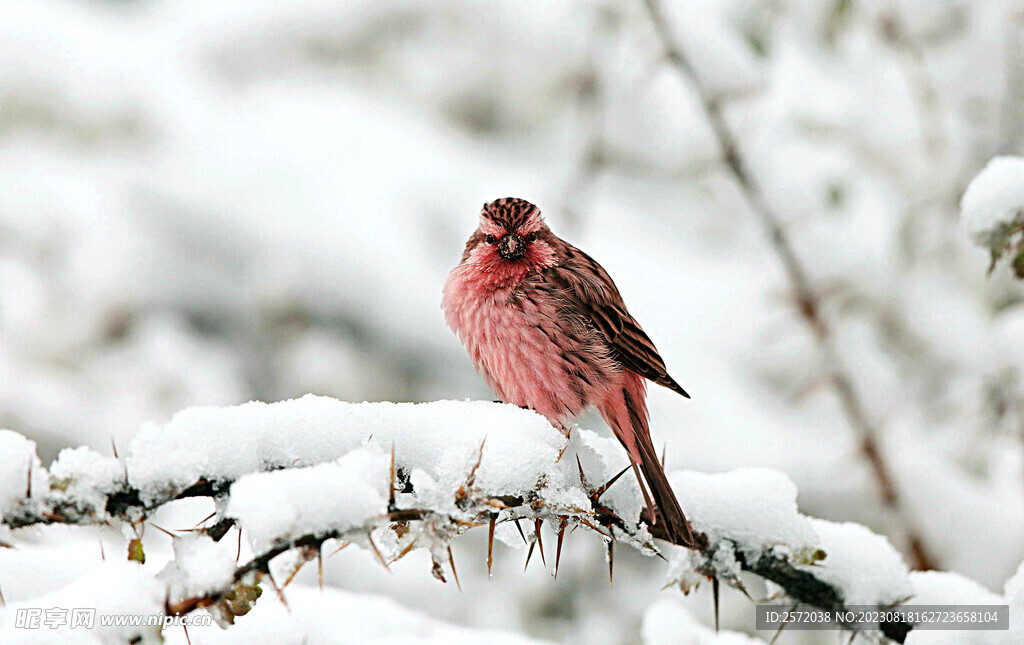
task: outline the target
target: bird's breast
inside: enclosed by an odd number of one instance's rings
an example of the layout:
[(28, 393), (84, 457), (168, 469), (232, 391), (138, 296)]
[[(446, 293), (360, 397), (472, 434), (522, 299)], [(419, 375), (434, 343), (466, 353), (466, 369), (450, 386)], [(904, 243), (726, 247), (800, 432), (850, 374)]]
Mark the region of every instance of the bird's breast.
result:
[(519, 288), (477, 289), (471, 277), (453, 272), (445, 288), (444, 310), (448, 324), (464, 343), (477, 369), (491, 388), (503, 401), (532, 408), (554, 421), (579, 413), (586, 405), (595, 385), (607, 380), (602, 372), (606, 366), (596, 359), (595, 348), (560, 315), (557, 303), (543, 295)]

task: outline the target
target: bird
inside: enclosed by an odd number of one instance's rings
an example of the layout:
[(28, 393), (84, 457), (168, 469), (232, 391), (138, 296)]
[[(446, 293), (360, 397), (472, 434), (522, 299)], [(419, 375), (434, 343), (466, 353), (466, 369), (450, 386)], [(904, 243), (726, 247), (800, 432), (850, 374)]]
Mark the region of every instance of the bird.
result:
[(447, 323), (463, 343), (482, 379), (503, 402), (534, 410), (568, 436), (568, 421), (592, 406), (597, 410), (626, 450), (644, 496), (652, 533), (683, 546), (695, 546), (694, 534), (669, 483), (651, 440), (646, 395), (647, 379), (690, 399), (689, 395), (670, 375), (654, 344), (628, 310), (618, 289), (607, 271), (589, 255), (552, 233), (537, 206), (523, 199), (508, 197), (489, 202), (482, 207), (477, 228), (467, 241), (459, 263), (449, 274), (443, 286), (442, 308)]

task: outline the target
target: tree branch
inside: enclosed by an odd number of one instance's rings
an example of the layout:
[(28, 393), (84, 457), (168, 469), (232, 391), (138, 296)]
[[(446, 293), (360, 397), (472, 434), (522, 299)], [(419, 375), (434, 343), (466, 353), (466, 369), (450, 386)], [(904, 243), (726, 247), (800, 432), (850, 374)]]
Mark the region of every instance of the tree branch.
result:
[[(618, 542), (671, 560), (684, 592), (702, 580), (720, 579), (743, 590), (738, 572), (746, 571), (778, 584), (794, 600), (828, 609), (843, 608), (845, 582), (827, 578), (828, 569), (815, 566), (825, 557), (809, 519), (796, 512), (796, 489), (779, 473), (705, 475), (675, 472), (676, 487), (699, 535), (696, 550), (655, 544), (659, 526), (647, 526), (637, 483), (601, 455), (620, 455), (614, 440), (576, 429), (569, 444), (582, 459), (558, 458), (566, 446), (566, 437), (532, 413), (507, 406), (445, 402), (401, 408), (392, 404), (351, 404), (313, 397), (264, 406), (258, 416), (249, 406), (193, 411), (163, 427), (151, 426), (140, 433), (126, 462), (151, 468), (125, 480), (123, 464), (114, 458), (77, 450), (50, 465), (49, 486), (35, 486), (4, 510), (3, 524), (10, 530), (45, 524), (138, 526), (163, 505), (182, 498), (211, 497), (219, 502), (208, 527), (175, 535), (175, 557), (168, 565), (177, 577), (156, 580), (167, 587), (165, 613), (179, 616), (205, 607), (226, 624), (247, 611), (260, 593), (256, 586), (278, 556), (291, 552), (303, 563), (318, 556), (323, 543), (330, 538), (359, 543), (376, 553), (384, 566), (421, 547), (432, 552), (434, 576), (446, 581), (450, 541), (468, 530), (493, 524), (524, 520), (535, 529), (522, 538), (539, 546), (539, 527), (545, 522), (559, 531), (587, 528), (608, 545)], [(516, 435), (516, 441), (498, 448), (498, 434), (486, 445), (473, 433), (446, 432), (445, 453), (468, 456), (464, 476), (432, 464), (436, 426), (466, 414), (505, 420), (502, 435)], [(239, 443), (219, 440), (204, 445), (212, 419), (221, 431), (271, 437), (264, 457), (232, 453), (228, 459), (216, 452)], [(233, 525), (246, 533), (258, 554), (239, 566), (215, 544)], [(192, 571), (208, 571), (212, 556), (221, 557), (225, 574), (196, 591), (189, 582)], [(382, 434), (410, 422), (431, 422), (431, 433), (407, 434), (388, 458), (393, 441)], [(753, 535), (748, 518), (767, 512), (776, 520), (767, 535)], [(301, 436), (305, 455), (279, 451), (290, 431)], [(375, 418), (380, 438), (367, 440), (362, 418)], [(879, 587), (877, 604), (883, 607), (896, 601), (888, 586)], [(880, 631), (896, 639), (911, 626), (880, 626)], [(907, 588), (905, 569), (894, 573), (894, 588)], [(143, 557), (141, 536), (132, 540), (135, 560)], [(761, 489), (778, 490), (768, 510)], [(183, 473), (204, 473), (186, 486)], [(181, 446), (183, 453), (168, 456), (169, 445)], [(337, 442), (333, 452), (324, 449), (327, 438)], [(238, 463), (264, 471), (244, 473)], [(347, 422), (355, 435), (342, 437)], [(338, 514), (323, 512), (327, 502)], [(351, 497), (339, 506), (338, 495)], [(731, 506), (726, 516), (714, 512)], [(711, 479), (692, 483), (686, 478)], [(850, 554), (831, 554), (849, 560)]]
[(910, 518), (891, 475), (891, 469), (880, 448), (879, 431), (871, 421), (837, 350), (829, 324), (819, 309), (820, 298), (784, 229), (781, 219), (768, 202), (745, 161), (736, 137), (724, 118), (721, 102), (709, 93), (675, 37), (658, 0), (643, 0), (670, 62), (696, 91), (702, 103), (707, 121), (722, 150), (724, 163), (733, 176), (750, 208), (758, 217), (793, 289), (798, 310), (811, 331), (831, 370), (831, 380), (848, 422), (859, 438), (861, 452), (871, 469), (883, 502), (901, 522), (915, 568), (924, 570), (935, 569), (935, 562)]

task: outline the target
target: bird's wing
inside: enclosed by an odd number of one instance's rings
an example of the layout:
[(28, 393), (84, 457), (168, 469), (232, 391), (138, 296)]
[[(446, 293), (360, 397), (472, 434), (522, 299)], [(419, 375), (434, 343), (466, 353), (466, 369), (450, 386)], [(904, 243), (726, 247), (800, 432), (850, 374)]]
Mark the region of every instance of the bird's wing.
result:
[(564, 261), (558, 265), (545, 269), (543, 273), (548, 282), (560, 290), (563, 296), (571, 300), (575, 312), (589, 319), (595, 327), (606, 337), (613, 356), (627, 368), (654, 382), (666, 387), (688, 398), (688, 394), (668, 373), (664, 362), (652, 341), (628, 311), (613, 281), (603, 267), (585, 253), (567, 244)]

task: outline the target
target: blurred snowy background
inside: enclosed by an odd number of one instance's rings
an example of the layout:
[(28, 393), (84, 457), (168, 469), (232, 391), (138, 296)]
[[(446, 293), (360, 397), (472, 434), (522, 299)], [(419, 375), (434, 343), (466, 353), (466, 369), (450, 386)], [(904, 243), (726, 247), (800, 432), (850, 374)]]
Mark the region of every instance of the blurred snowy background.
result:
[[(0, 5), (0, 425), (35, 439), (45, 463), (64, 447), (126, 445), (144, 420), (164, 421), (184, 406), (290, 398), (311, 392), (353, 401), (492, 398), (440, 316), (440, 289), (485, 201), (512, 194), (538, 203), (554, 231), (590, 252), (608, 269), (692, 401), (655, 387), (650, 395), (655, 443), (666, 442), (669, 467), (718, 472), (749, 464), (783, 470), (797, 483), (803, 513), (862, 522), (906, 549), (908, 533), (917, 534), (935, 567), (965, 574), (998, 592), (1024, 556), (1024, 292), (1006, 271), (987, 276), (988, 256), (971, 245), (957, 217), (966, 183), (995, 155), (1024, 153), (1024, 0), (676, 0), (663, 6), (668, 23), (740, 142), (740, 150), (812, 281), (835, 348), (895, 478), (896, 506), (883, 504), (856, 431), (772, 245), (725, 164), (696, 90), (669, 60), (643, 0), (550, 3), (466, 0), (249, 2), (28, 0)], [(430, 578), (427, 554), (412, 554), (388, 575), (353, 548), (327, 561), (326, 582), (347, 592), (382, 594), (442, 620), (558, 641), (636, 643), (646, 606), (672, 611), (659, 591), (665, 572), (645, 559), (624, 553), (610, 589), (600, 541), (570, 537), (557, 582), (536, 568), (521, 573), (523, 552), (498, 549), (494, 580), (486, 581), (483, 535), (460, 541), (464, 593)], [(119, 553), (121, 535), (56, 527), (31, 533), (32, 577), (0, 557), (0, 583), (9, 602), (71, 581), (98, 555), (97, 537)], [(738, 594), (726, 594), (722, 625), (748, 630), (754, 608)], [(209, 512), (199, 503), (178, 505), (163, 522), (186, 528)], [(710, 600), (702, 593), (685, 601), (699, 620), (710, 621)], [(73, 550), (81, 563), (57, 560)]]

